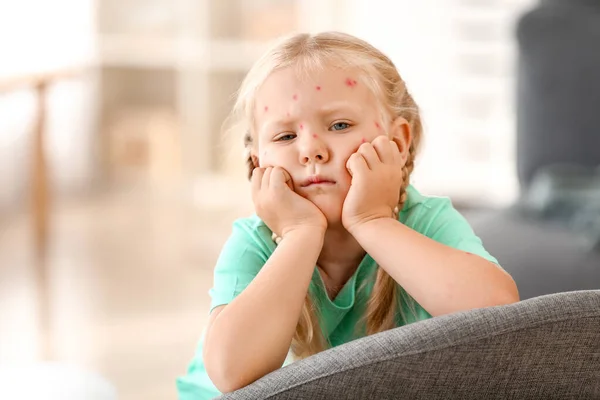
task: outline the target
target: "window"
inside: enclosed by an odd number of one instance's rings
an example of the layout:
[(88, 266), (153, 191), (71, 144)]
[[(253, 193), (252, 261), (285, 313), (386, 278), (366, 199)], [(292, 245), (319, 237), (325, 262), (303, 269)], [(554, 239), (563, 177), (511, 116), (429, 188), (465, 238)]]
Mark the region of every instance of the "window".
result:
[(364, 37), (389, 55), (395, 63), (422, 111), (425, 127), (425, 140), (412, 181), (421, 189), (430, 194), (449, 195), (460, 201), (502, 205), (512, 202), (518, 194), (514, 150), (515, 122), (514, 110), (515, 64), (516, 44), (514, 40), (514, 27), (519, 15), (533, 4), (533, 0), (448, 0), (441, 2), (432, 0), (387, 2), (380, 0), (367, 3), (355, 0), (353, 18), (348, 24), (348, 30)]

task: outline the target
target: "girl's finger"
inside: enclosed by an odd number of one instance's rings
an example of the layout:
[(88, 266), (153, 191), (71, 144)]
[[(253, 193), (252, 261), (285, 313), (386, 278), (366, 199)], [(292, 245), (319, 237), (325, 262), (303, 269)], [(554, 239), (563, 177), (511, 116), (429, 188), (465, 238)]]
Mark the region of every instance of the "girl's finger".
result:
[(346, 167), (353, 178), (357, 175), (368, 172), (369, 171), (369, 167), (362, 153), (356, 153), (352, 154), (349, 158), (346, 164)]
[(393, 163), (396, 165), (403, 166), (403, 156), (399, 149), (398, 145), (395, 141), (391, 141), (391, 148), (393, 159)]
[(257, 193), (260, 189), (261, 188), (261, 184), (265, 169), (264, 168), (260, 168), (256, 167), (252, 172), (251, 183), (251, 187), (253, 195)]
[(273, 168), (271, 167), (267, 167), (262, 178), (261, 187), (261, 189), (268, 189), (270, 184), (270, 179), (272, 172)]
[(284, 169), (280, 167), (274, 167), (271, 176), (270, 186), (278, 188), (287, 187), (291, 189), (292, 179), (288, 172)]
[(284, 169), (282, 169), (284, 173), (285, 177), (285, 181), (290, 190), (294, 191), (294, 183), (292, 178), (288, 171)]
[(392, 142), (388, 138), (384, 136), (380, 136), (372, 142), (373, 146), (376, 151), (381, 162), (385, 164), (392, 164), (394, 161)]
[(381, 162), (377, 153), (371, 143), (362, 143), (357, 152), (361, 154), (369, 169), (374, 169), (377, 164)]

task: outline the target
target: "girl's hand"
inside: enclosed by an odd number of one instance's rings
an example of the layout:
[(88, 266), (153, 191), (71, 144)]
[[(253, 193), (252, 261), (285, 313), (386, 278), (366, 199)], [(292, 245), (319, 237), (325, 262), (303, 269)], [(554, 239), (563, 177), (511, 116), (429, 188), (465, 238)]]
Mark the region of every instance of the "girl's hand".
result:
[(343, 205), (342, 216), (342, 222), (345, 228), (350, 232), (362, 224), (375, 219), (392, 217), (394, 209), (398, 205), (400, 188), (403, 182), (402, 170), (405, 161), (395, 142), (391, 141), (385, 136), (379, 136), (371, 143), (363, 143), (356, 153), (352, 154), (346, 163), (346, 167), (352, 177), (351, 185)]
[(283, 239), (290, 232), (307, 228), (324, 233), (327, 227), (327, 221), (324, 215), (316, 205), (293, 191), (291, 178), (287, 171), (280, 167), (270, 167), (266, 168), (255, 168), (252, 174), (252, 196), (257, 214), (274, 233)]

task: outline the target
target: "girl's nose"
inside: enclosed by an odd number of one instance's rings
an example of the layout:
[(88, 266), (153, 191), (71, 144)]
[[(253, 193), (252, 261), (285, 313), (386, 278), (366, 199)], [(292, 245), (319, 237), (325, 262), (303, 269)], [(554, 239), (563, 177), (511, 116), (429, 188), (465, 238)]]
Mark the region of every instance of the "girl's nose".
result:
[(302, 141), (300, 152), (300, 162), (304, 165), (312, 163), (326, 163), (329, 159), (329, 152), (326, 145), (323, 140), (320, 139), (317, 134), (306, 134), (305, 140)]

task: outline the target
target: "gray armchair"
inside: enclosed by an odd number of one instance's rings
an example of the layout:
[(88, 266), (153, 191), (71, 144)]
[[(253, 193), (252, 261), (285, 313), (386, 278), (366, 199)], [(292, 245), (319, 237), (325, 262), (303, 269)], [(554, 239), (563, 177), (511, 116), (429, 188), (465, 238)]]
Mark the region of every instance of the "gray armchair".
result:
[(600, 291), (579, 291), (542, 296), (510, 305), (473, 310), (430, 319), (347, 343), (275, 371), (243, 389), (220, 397), (224, 400), (261, 399), (279, 400), (294, 399), (328, 400), (335, 399), (462, 399), (600, 399)]

